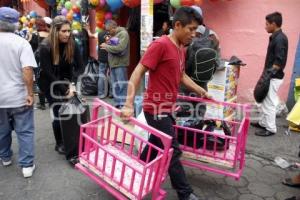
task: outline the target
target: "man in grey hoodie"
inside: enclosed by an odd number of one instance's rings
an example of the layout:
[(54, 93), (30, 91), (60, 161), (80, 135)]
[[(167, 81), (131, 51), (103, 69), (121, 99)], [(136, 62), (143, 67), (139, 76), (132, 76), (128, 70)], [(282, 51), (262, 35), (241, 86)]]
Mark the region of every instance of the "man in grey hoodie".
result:
[(127, 68), (129, 65), (130, 57), (129, 59), (130, 54), (129, 45), (130, 47), (130, 42), (128, 33), (126, 29), (122, 27), (118, 26), (118, 24), (113, 20), (108, 20), (105, 24), (105, 28), (111, 37), (109, 41), (100, 45), (100, 49), (101, 48), (105, 49), (108, 53), (108, 61), (111, 68), (111, 80), (113, 91), (113, 95), (116, 107), (121, 108), (124, 104), (126, 99), (128, 79), (127, 74)]

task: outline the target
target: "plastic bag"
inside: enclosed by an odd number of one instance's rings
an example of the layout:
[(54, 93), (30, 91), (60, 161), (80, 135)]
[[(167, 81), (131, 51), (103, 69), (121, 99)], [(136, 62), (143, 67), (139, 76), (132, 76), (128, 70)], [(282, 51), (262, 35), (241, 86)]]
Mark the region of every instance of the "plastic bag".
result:
[(81, 93), (84, 95), (97, 95), (98, 89), (98, 85), (99, 71), (98, 73), (99, 66), (98, 62), (94, 59), (90, 59), (87, 65), (80, 81), (81, 83)]
[(59, 111), (60, 123), (63, 141), (65, 149), (65, 155), (67, 160), (69, 160), (75, 157), (75, 159), (78, 155), (79, 138), (80, 132), (80, 125), (86, 123), (90, 120), (89, 108), (88, 105), (84, 105), (82, 101), (75, 95), (60, 107)]

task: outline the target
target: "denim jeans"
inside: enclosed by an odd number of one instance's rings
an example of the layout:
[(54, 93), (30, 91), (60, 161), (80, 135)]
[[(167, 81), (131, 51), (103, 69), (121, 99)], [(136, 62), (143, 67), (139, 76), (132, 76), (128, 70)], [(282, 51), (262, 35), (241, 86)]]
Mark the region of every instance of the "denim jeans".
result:
[(99, 71), (98, 88), (98, 95), (101, 99), (102, 98), (106, 97), (109, 93), (112, 94), (112, 88), (110, 83), (110, 80), (108, 76), (108, 72), (109, 68), (108, 63), (99, 62)]
[(115, 102), (115, 106), (123, 106), (125, 102), (127, 94), (127, 87), (128, 83), (127, 72), (127, 67), (115, 67), (111, 68), (111, 80), (113, 92), (114, 102)]
[(17, 137), (19, 148), (19, 155), (18, 162), (21, 167), (29, 167), (33, 165), (35, 153), (34, 152), (34, 122), (33, 107), (24, 106), (16, 108), (0, 108), (0, 157), (3, 161), (7, 161), (11, 159), (13, 153), (11, 149), (12, 139), (12, 131), (15, 130)]
[[(147, 124), (171, 136), (172, 138), (172, 142), (171, 146), (174, 150), (170, 163), (168, 171), (170, 178), (172, 186), (176, 191), (179, 198), (179, 200), (183, 200), (187, 199), (189, 195), (193, 192), (193, 190), (187, 180), (185, 172), (183, 167), (180, 161), (180, 159), (182, 152), (179, 148), (179, 144), (175, 136), (175, 132), (173, 126), (175, 122), (171, 115), (167, 114), (163, 117), (158, 117), (157, 115), (153, 115), (146, 112), (144, 112)], [(148, 141), (153, 144), (161, 148), (162, 146), (161, 140), (157, 137), (151, 134)], [(141, 155), (141, 159), (145, 161), (147, 157), (148, 153), (149, 146), (147, 145), (144, 149)], [(154, 160), (158, 152), (151, 151), (150, 160)]]

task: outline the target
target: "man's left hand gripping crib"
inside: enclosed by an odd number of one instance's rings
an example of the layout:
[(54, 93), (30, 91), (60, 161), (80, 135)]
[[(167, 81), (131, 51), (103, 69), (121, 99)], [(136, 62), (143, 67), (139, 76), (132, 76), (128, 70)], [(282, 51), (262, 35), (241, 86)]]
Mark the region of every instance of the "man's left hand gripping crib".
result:
[[(173, 151), (171, 147), (171, 137), (149, 126), (138, 121), (134, 118), (130, 118), (129, 124), (124, 125), (119, 119), (120, 111), (101, 100), (95, 98), (92, 113), (92, 121), (81, 126), (80, 132), (79, 155), (79, 162), (75, 167), (117, 198), (118, 199), (142, 199), (147, 195), (151, 194), (153, 200), (165, 199), (166, 192), (160, 187), (167, 175), (169, 164)], [(164, 148), (158, 147), (150, 143), (133, 132), (135, 126), (137, 126), (161, 139)], [(140, 156), (145, 145), (149, 146), (148, 156), (146, 161), (141, 160)], [(157, 156), (154, 160), (150, 160), (151, 151), (157, 152)], [(100, 109), (104, 112), (100, 114), (103, 117), (98, 117)], [(139, 148), (134, 148), (135, 143), (139, 143)]]

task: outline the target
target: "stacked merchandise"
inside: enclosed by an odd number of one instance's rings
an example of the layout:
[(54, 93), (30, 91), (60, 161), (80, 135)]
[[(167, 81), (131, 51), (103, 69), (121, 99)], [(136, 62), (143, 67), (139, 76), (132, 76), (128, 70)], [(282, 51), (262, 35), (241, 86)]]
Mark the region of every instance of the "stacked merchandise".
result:
[[(239, 66), (231, 65), (229, 65), (229, 62), (225, 62), (224, 65), (224, 69), (219, 71), (216, 71), (214, 75), (212, 80), (208, 83), (208, 92), (212, 97), (215, 100), (223, 102), (236, 102), (237, 96), (237, 87), (240, 69)], [(233, 116), (234, 112), (233, 108), (232, 108), (228, 106), (225, 107), (220, 105), (213, 105), (207, 104), (206, 117), (208, 118), (231, 119)]]

